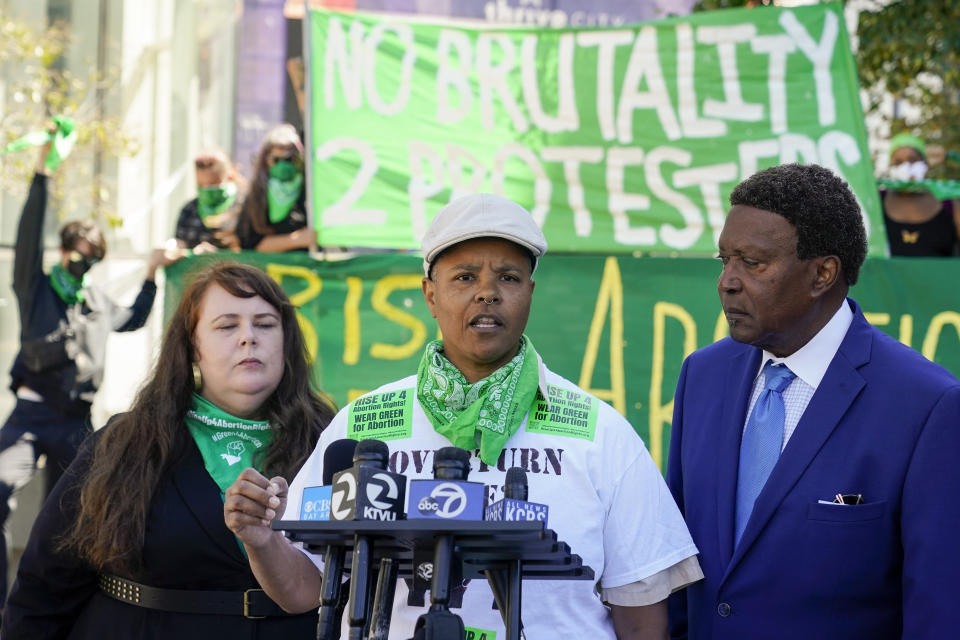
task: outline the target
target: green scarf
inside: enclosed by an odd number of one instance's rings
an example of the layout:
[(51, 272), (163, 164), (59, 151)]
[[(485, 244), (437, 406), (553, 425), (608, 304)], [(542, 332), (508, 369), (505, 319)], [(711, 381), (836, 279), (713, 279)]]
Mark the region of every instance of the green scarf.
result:
[(223, 494), (229, 488), (245, 468), (253, 466), (255, 454), (268, 446), (271, 438), (270, 422), (251, 421), (235, 417), (223, 411), (195, 392), (192, 399), (192, 408), (186, 412), (185, 423), (202, 455), (207, 472), (220, 488)]
[(238, 191), (237, 185), (233, 182), (226, 182), (219, 185), (198, 188), (197, 200), (199, 217), (206, 223), (206, 219), (211, 216), (221, 213), (231, 207), (235, 202)]
[(536, 352), (528, 337), (523, 336), (519, 353), (507, 363), (484, 379), (470, 385), (462, 373), (442, 354), (442, 341), (434, 341), (428, 344), (418, 370), (417, 379), (418, 400), (437, 432), (444, 436), (455, 446), (469, 450), (475, 449), (479, 439), (480, 459), (488, 465), (495, 465), (507, 441), (520, 427), (537, 395), (539, 378)]
[(303, 183), (303, 175), (293, 162), (286, 161), (276, 162), (270, 169), (267, 188), (268, 204), (268, 215), (270, 223), (275, 224), (281, 222), (286, 219), (294, 205), (300, 197)]
[(71, 152), (77, 140), (76, 126), (72, 118), (65, 116), (53, 116), (52, 119), (56, 126), (56, 130), (52, 133), (45, 130), (34, 131), (25, 135), (20, 138), (9, 143), (0, 152), (4, 154), (21, 150), (35, 146), (41, 146), (49, 142), (53, 142), (44, 164), (47, 169), (51, 171), (55, 170)]
[(52, 287), (59, 297), (68, 305), (72, 305), (84, 301), (84, 295), (82, 290), (84, 285), (83, 279), (78, 279), (71, 274), (58, 262), (52, 268), (50, 274), (50, 282)]

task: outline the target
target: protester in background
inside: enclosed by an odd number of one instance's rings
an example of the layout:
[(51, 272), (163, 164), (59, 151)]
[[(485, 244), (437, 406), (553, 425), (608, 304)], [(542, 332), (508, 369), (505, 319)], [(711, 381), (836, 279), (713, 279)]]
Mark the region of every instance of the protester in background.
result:
[[(891, 256), (950, 256), (960, 254), (960, 202), (952, 200), (939, 200), (927, 189), (910, 189), (881, 191), (881, 197), (885, 224)], [(890, 178), (901, 181), (919, 181), (924, 179), (928, 168), (925, 142), (910, 134), (902, 133), (892, 138), (890, 146)]]
[(260, 591), (240, 545), (223, 523), (223, 494), (244, 467), (291, 479), (313, 448), (334, 411), (312, 390), (305, 346), (293, 306), (278, 284), (255, 267), (218, 261), (200, 273), (186, 289), (166, 331), (154, 369), (128, 413), (117, 415), (88, 441), (40, 513), (21, 562), (3, 622), (4, 640), (71, 638), (88, 640), (251, 638), (266, 640), (313, 637), (317, 625), (316, 614), (288, 616)]
[[(669, 593), (701, 577), (693, 545), (659, 471), (633, 427), (614, 409), (546, 368), (525, 332), (534, 288), (533, 273), (548, 245), (529, 212), (510, 200), (487, 194), (459, 198), (437, 213), (423, 239), (424, 266), (423, 293), (444, 337), (427, 345), (418, 373), (375, 390), (373, 394), (404, 391), (404, 433), (387, 441), (394, 455), (427, 454), (452, 444), (471, 452), (472, 480), (482, 482), (502, 495), (508, 452), (523, 450), (546, 461), (546, 448), (562, 449), (562, 469), (529, 474), (530, 499), (550, 505), (549, 526), (596, 572), (598, 581), (524, 581), (522, 620), (527, 638), (665, 638), (667, 629), (666, 599)], [(371, 437), (371, 429), (348, 407), (337, 414), (287, 493), (285, 485), (248, 470), (228, 491), (224, 509), (227, 525), (242, 539), (260, 584), (289, 611), (315, 610), (320, 596), (321, 575), (310, 559), (269, 526), (277, 511), (277, 496), (287, 498), (287, 518), (298, 518), (305, 487), (322, 484), (324, 449), (337, 439)], [(467, 583), (459, 613), (465, 625), (492, 639), (506, 633), (499, 613), (491, 608), (493, 596), (485, 580)], [(409, 639), (424, 608), (407, 606), (406, 586), (399, 582), (389, 637)], [(560, 411), (570, 401), (590, 417), (573, 427)], [(430, 477), (429, 463), (408, 477)]]
[(244, 180), (223, 151), (216, 149), (196, 155), (194, 163), (197, 188), (197, 196), (182, 207), (177, 222), (175, 234), (178, 247), (192, 250), (196, 253), (212, 252), (221, 249), (240, 250), (240, 241), (234, 233), (243, 199)]
[(35, 476), (39, 455), (46, 455), (45, 491), (49, 493), (73, 458), (82, 440), (91, 431), (90, 407), (103, 377), (107, 338), (111, 331), (131, 331), (144, 326), (156, 296), (155, 270), (180, 258), (179, 252), (153, 251), (148, 261), (146, 278), (131, 307), (116, 306), (101, 290), (87, 283), (86, 272), (104, 257), (107, 245), (99, 229), (90, 221), (73, 221), (60, 228), (60, 259), (47, 275), (43, 270), (43, 232), (46, 213), (49, 158), (52, 142), (41, 148), (41, 155), (18, 226), (14, 260), (13, 287), (18, 302), (20, 322), (20, 349), (11, 371), (11, 390), (17, 395), (16, 406), (0, 430), (0, 523), (3, 527), (0, 561), (0, 611), (7, 596), (7, 520), (15, 505), (16, 493)]
[(955, 602), (960, 553), (956, 540), (960, 509), (960, 380), (870, 324), (847, 292), (855, 284), (868, 249), (859, 203), (846, 183), (823, 166), (791, 164), (763, 170), (736, 186), (718, 244), (722, 268), (716, 284), (731, 336), (693, 353), (683, 363), (675, 398), (667, 479), (698, 547), (705, 579), (672, 599), (672, 637), (696, 640), (811, 639), (931, 640), (953, 636), (960, 627), (960, 612)]
[(255, 162), (255, 172), (240, 215), (237, 231), (242, 248), (266, 252), (279, 252), (309, 248), (314, 233), (307, 226), (305, 203), (305, 183), (303, 153), (303, 145), (295, 129), (290, 124), (282, 124), (269, 131), (263, 140)]

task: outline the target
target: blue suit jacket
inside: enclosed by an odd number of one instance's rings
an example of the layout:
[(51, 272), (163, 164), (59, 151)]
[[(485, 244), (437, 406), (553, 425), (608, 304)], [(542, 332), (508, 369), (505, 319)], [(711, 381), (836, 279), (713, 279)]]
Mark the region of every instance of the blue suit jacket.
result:
[[(758, 499), (739, 545), (734, 549), (734, 513), (740, 441), (752, 384), (760, 365), (761, 349), (726, 339), (692, 353), (684, 363), (676, 392), (667, 480), (698, 547), (705, 578), (671, 600), (672, 636), (719, 640), (926, 639), (960, 636), (960, 429), (960, 383), (953, 375), (869, 325), (854, 302), (849, 300), (856, 317)], [(838, 493), (861, 493), (865, 504), (854, 506), (825, 505)]]

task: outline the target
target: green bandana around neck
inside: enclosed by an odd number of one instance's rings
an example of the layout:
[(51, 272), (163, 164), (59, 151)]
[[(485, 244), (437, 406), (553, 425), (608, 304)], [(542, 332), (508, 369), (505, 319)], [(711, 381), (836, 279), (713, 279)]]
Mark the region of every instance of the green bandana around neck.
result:
[(205, 222), (208, 217), (219, 214), (231, 207), (235, 202), (238, 191), (237, 185), (233, 182), (229, 181), (218, 185), (198, 188), (197, 196), (198, 212), (200, 219)]
[(271, 438), (270, 422), (254, 421), (238, 418), (223, 411), (198, 394), (194, 393), (191, 408), (186, 412), (185, 423), (200, 451), (208, 473), (224, 494), (245, 468), (253, 466), (254, 455), (269, 445)]
[(442, 354), (442, 341), (433, 341), (428, 344), (418, 369), (417, 380), (418, 400), (437, 432), (444, 436), (455, 446), (471, 451), (475, 449), (479, 438), (480, 460), (489, 465), (495, 465), (508, 439), (518, 431), (537, 395), (539, 376), (536, 352), (528, 337), (523, 336), (519, 353), (507, 363), (482, 380), (470, 384), (462, 373)]
[(47, 169), (51, 171), (55, 170), (71, 152), (77, 140), (76, 126), (72, 118), (65, 116), (53, 116), (52, 119), (56, 126), (56, 130), (52, 132), (41, 130), (29, 133), (7, 144), (0, 153), (8, 153), (22, 150), (30, 147), (41, 146), (49, 142), (53, 142), (44, 164)]
[(270, 223), (276, 224), (286, 219), (301, 194), (303, 183), (303, 174), (299, 171), (294, 163), (287, 161), (276, 162), (270, 169), (267, 188), (268, 204), (268, 216)]
[(51, 286), (64, 303), (71, 305), (84, 302), (83, 287), (85, 278), (79, 279), (69, 273), (59, 262), (52, 267), (50, 274), (50, 280)]

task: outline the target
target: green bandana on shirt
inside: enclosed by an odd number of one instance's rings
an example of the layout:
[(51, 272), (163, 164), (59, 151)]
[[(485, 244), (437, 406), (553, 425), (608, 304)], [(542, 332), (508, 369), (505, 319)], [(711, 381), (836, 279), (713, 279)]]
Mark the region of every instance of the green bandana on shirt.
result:
[(444, 436), (455, 446), (468, 450), (475, 449), (479, 440), (480, 460), (489, 465), (495, 465), (507, 441), (520, 427), (537, 395), (539, 378), (536, 351), (527, 337), (523, 336), (519, 353), (507, 363), (484, 379), (470, 385), (462, 373), (442, 354), (442, 341), (434, 341), (428, 344), (418, 370), (417, 379), (418, 400), (437, 432)]
[(199, 217), (205, 222), (208, 217), (221, 213), (229, 208), (235, 202), (238, 191), (237, 185), (232, 182), (227, 182), (220, 185), (198, 188), (197, 200)]
[(66, 304), (71, 305), (84, 301), (83, 289), (83, 281), (75, 277), (65, 269), (62, 265), (58, 263), (53, 266), (50, 273), (50, 282), (52, 287), (57, 294)]
[(276, 162), (270, 169), (267, 188), (268, 204), (268, 216), (270, 223), (275, 224), (281, 222), (286, 219), (294, 205), (298, 200), (301, 194), (303, 182), (303, 175), (292, 162), (286, 161)]
[(185, 422), (201, 453), (207, 472), (220, 488), (222, 495), (229, 488), (245, 468), (253, 466), (254, 455), (269, 446), (271, 435), (269, 422), (252, 421), (235, 417), (223, 411), (195, 392), (192, 399), (192, 407), (185, 416)]

